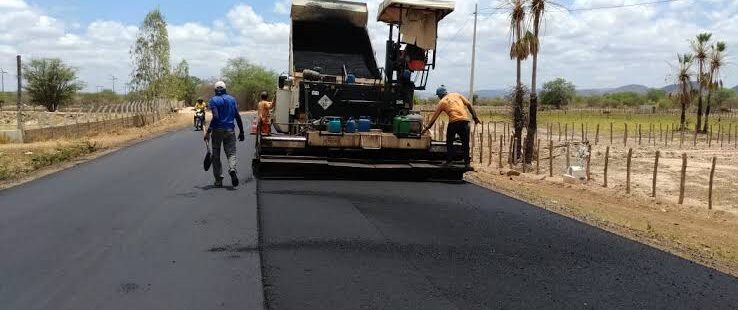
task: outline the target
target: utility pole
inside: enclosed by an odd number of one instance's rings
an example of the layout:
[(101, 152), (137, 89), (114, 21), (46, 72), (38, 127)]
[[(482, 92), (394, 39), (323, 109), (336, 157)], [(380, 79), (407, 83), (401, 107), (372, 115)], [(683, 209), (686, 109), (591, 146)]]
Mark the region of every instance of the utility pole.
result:
[(5, 71), (1, 66), (0, 69), (0, 85), (1, 91), (4, 95), (5, 90), (4, 89), (4, 75), (8, 73), (8, 71)]
[(22, 79), (21, 60), (21, 56), (17, 54), (17, 128), (19, 131), (21, 143), (24, 141), (23, 129), (22, 112), (22, 102), (21, 104), (22, 96)]
[(5, 98), (4, 81), (4, 75), (8, 73), (8, 71), (5, 71), (1, 66), (0, 69), (0, 109), (4, 103)]
[(111, 79), (112, 81), (112, 90), (114, 94), (115, 92), (115, 83), (117, 79), (118, 81), (118, 78), (114, 76), (116, 75), (111, 75), (110, 81)]
[(478, 4), (475, 4), (474, 19), (473, 35), (472, 50), (471, 66), (470, 79), (470, 88), (469, 93), (471, 102), (474, 103), (474, 89), (475, 67), (476, 41), (477, 28), (478, 8)]

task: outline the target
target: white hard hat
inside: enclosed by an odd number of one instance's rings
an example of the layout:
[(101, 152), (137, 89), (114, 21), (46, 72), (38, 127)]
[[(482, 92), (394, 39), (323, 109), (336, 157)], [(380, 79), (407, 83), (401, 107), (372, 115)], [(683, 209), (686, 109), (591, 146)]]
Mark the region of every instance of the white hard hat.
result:
[(226, 86), (225, 82), (221, 81), (219, 81), (215, 83), (215, 87), (216, 89), (219, 88), (226, 89)]

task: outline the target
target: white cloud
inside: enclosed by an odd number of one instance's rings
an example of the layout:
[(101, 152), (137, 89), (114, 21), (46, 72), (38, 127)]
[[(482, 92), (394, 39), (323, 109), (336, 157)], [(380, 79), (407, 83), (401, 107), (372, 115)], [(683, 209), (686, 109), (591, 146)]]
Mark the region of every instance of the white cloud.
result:
[(279, 1), (275, 1), (273, 11), (274, 13), (283, 15), (287, 15), (290, 13), (291, 1), (289, 0), (277, 0)]
[[(568, 78), (581, 88), (617, 86), (634, 83), (655, 86), (666, 84), (676, 53), (688, 51), (688, 40), (703, 31), (713, 32), (714, 38), (728, 41), (729, 54), (738, 54), (738, 43), (730, 40), (738, 37), (738, 0), (707, 0), (703, 1), (678, 1), (667, 4), (608, 10), (581, 11), (569, 13), (558, 10), (547, 17), (541, 44), (539, 83), (558, 77)], [(129, 48), (135, 37), (137, 26), (110, 20), (100, 20), (87, 24), (69, 23), (49, 15), (21, 0), (0, 0), (0, 9), (3, 13), (0, 25), (0, 67), (14, 68), (15, 54), (20, 53), (27, 59), (34, 57), (58, 57), (80, 69), (80, 78), (86, 81), (90, 90), (94, 90), (96, 85), (109, 85), (111, 73), (126, 81), (130, 72)], [(229, 9), (226, 19), (204, 24), (194, 21), (181, 24), (170, 24), (169, 29), (173, 65), (185, 58), (190, 63), (192, 74), (205, 78), (217, 77), (227, 59), (241, 56), (279, 72), (285, 71), (288, 66), (289, 23), (268, 20), (249, 5), (241, 4)], [(456, 11), (442, 21), (439, 30), (439, 51), (436, 70), (430, 74), (429, 89), (443, 83), (455, 90), (467, 90), (470, 61), (473, 0), (458, 0), (456, 4)], [(508, 23), (504, 14), (481, 14), (478, 26), (476, 85), (478, 89), (506, 88), (514, 84), (515, 63), (508, 58)], [(383, 65), (388, 26), (375, 21), (380, 0), (366, 0), (370, 15), (368, 29), (379, 65)], [(641, 0), (574, 0), (571, 6), (580, 8), (637, 3)], [(289, 11), (289, 0), (275, 0), (272, 10), (284, 21)], [(738, 71), (735, 66), (729, 66), (723, 71), (726, 84), (732, 86), (738, 83)], [(529, 62), (525, 62), (523, 76), (527, 85), (530, 81)], [(497, 1), (488, 0), (480, 3), (481, 8), (497, 6)], [(14, 87), (6, 82), (7, 89)]]

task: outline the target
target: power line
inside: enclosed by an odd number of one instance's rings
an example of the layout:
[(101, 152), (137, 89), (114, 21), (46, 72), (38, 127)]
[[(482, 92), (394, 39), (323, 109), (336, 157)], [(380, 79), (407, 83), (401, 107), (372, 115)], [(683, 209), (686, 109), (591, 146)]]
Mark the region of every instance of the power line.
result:
[[(682, 1), (686, 0), (659, 0), (657, 1), (644, 2), (638, 3), (617, 5), (603, 6), (599, 7), (581, 8), (563, 8), (567, 11), (571, 12), (588, 11), (599, 10), (616, 9), (633, 7), (653, 5)], [(488, 7), (480, 10), (490, 10), (494, 12), (489, 12), (481, 13), (480, 15), (508, 14), (507, 9), (503, 8)]]
[(684, 0), (659, 0), (661, 1), (641, 2), (643, 3), (626, 4), (620, 5), (606, 6), (587, 8), (572, 8), (566, 9), (571, 12), (576, 11), (589, 11), (596, 10), (615, 9), (631, 7), (643, 6), (652, 5), (682, 1)]

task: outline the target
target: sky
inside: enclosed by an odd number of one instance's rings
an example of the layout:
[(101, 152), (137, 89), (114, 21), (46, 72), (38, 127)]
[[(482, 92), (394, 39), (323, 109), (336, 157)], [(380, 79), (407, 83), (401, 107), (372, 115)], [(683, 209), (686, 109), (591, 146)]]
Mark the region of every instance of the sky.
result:
[[(141, 22), (148, 11), (158, 6), (167, 18), (173, 65), (184, 59), (190, 63), (192, 75), (202, 78), (219, 78), (221, 69), (229, 58), (242, 57), (280, 73), (288, 70), (289, 0), (265, 1), (196, 1), (192, 0), (164, 1), (130, 0), (123, 1), (59, 0), (0, 0), (0, 67), (11, 72), (5, 75), (5, 90), (16, 89), (15, 56), (21, 54), (25, 60), (44, 57), (57, 57), (78, 69), (80, 79), (87, 84), (86, 91), (95, 91), (97, 87), (112, 88), (111, 76), (117, 77), (116, 91), (122, 92), (131, 72), (129, 50)], [(659, 87), (672, 83), (677, 53), (689, 52), (689, 40), (701, 32), (712, 32), (715, 40), (727, 41), (729, 62), (721, 74), (726, 86), (738, 85), (738, 70), (731, 55), (738, 55), (738, 0), (677, 0), (667, 3), (611, 9), (572, 11), (554, 8), (545, 18), (539, 64), (539, 84), (560, 77), (570, 80), (579, 88), (603, 88), (634, 84)], [(509, 36), (507, 16), (494, 9), (500, 7), (500, 0), (479, 0), (480, 12), (477, 33), (477, 57), (475, 89), (506, 89), (515, 84), (515, 62), (509, 59)], [(443, 83), (455, 91), (468, 91), (474, 4), (473, 0), (457, 0), (455, 12), (440, 22), (437, 65), (428, 82), (430, 90)], [(368, 28), (379, 63), (383, 63), (387, 26), (375, 21), (380, 0), (366, 0), (370, 13)], [(651, 2), (655, 0), (563, 0), (556, 2), (568, 8), (595, 8)], [(523, 65), (524, 82), (530, 84), (530, 60)]]

